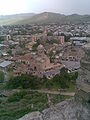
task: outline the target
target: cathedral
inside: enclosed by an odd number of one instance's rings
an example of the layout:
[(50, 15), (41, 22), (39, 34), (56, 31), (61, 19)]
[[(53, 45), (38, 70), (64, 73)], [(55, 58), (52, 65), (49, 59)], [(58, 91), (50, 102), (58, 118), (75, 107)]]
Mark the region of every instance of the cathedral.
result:
[[(43, 72), (58, 69), (56, 68), (61, 67), (61, 64), (57, 63), (50, 63), (50, 61), (49, 57), (45, 54), (45, 50), (43, 46), (43, 45), (40, 44), (37, 49), (37, 52), (35, 53), (28, 53), (23, 56), (20, 56), (15, 59), (17, 65), (18, 61), (20, 66), (21, 64), (21, 66), (16, 68), (16, 71), (13, 71), (18, 75), (19, 75), (23, 73), (24, 74), (29, 73), (27, 74), (31, 73), (35, 75), (39, 75), (38, 76), (43, 73)], [(23, 70), (22, 71), (17, 68), (23, 68)], [(24, 65), (24, 69), (23, 67)], [(18, 70), (18, 74), (17, 72)], [(50, 73), (51, 75), (51, 72)]]

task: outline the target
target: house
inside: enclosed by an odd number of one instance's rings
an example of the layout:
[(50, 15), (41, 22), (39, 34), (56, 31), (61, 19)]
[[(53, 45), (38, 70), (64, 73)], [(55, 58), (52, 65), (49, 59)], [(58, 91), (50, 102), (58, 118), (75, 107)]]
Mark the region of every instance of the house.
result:
[(3, 71), (5, 76), (5, 81), (8, 81), (9, 76), (8, 75), (8, 69), (11, 65), (13, 62), (9, 61), (4, 61), (0, 63), (0, 71)]
[(12, 63), (11, 61), (4, 61), (0, 63), (0, 70), (4, 71), (4, 73), (7, 69)]

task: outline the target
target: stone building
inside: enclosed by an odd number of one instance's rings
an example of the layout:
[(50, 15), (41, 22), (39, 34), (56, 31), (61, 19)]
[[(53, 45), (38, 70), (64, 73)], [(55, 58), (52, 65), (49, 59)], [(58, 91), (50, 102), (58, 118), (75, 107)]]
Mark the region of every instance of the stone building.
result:
[[(21, 67), (14, 68), (17, 70), (14, 70), (14, 73), (18, 75), (22, 74), (23, 73), (29, 73), (27, 74), (31, 73), (35, 75), (42, 76), (42, 78), (45, 73), (46, 76), (45, 71), (49, 71), (53, 69), (58, 69), (56, 68), (61, 67), (61, 64), (57, 63), (56, 64), (52, 63), (50, 63), (50, 59), (49, 58), (44, 52), (45, 51), (43, 45), (40, 44), (37, 49), (37, 53), (30, 53), (23, 55), (25, 56), (14, 57), (13, 60), (16, 61), (16, 65), (17, 63), (21, 63), (18, 65)], [(21, 68), (20, 70), (17, 68), (23, 67), (22, 62), (24, 64), (24, 68), (21, 72)], [(50, 72), (49, 77), (51, 73), (52, 72)], [(59, 68), (58, 71), (60, 72)], [(26, 65), (26, 69), (25, 67)], [(18, 74), (17, 72), (18, 70)], [(43, 73), (44, 71), (44, 74)]]

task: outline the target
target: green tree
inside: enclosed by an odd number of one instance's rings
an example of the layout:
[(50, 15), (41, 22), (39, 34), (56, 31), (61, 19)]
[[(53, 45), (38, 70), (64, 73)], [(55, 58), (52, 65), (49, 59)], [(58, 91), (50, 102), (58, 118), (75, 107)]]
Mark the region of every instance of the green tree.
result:
[(36, 44), (33, 45), (32, 48), (33, 51), (37, 51), (37, 48), (40, 44), (40, 39), (38, 39)]
[(4, 81), (5, 75), (4, 77), (4, 72), (2, 71), (0, 71), (0, 82), (2, 83)]
[(47, 36), (53, 36), (53, 33), (52, 32), (48, 32)]
[(12, 50), (11, 49), (6, 52), (11, 56), (12, 56)]
[(19, 91), (21, 92), (16, 92), (8, 97), (8, 102), (17, 102), (21, 100), (22, 99), (24, 99), (22, 98), (26, 95), (26, 91)]
[(13, 78), (8, 81), (7, 86), (7, 87), (11, 88), (15, 88), (14, 89), (21, 87), (20, 88), (28, 89), (26, 88), (34, 89), (38, 89), (40, 86), (40, 81), (38, 77), (31, 75), (24, 74), (26, 75), (22, 74), (23, 75), (19, 76)]
[(64, 67), (60, 70), (60, 75), (62, 76), (68, 74), (68, 69)]
[(72, 82), (76, 83), (76, 79), (78, 78), (78, 72), (74, 72), (76, 73), (72, 73), (71, 72), (70, 77), (72, 81)]
[(54, 55), (53, 51), (50, 51), (49, 55), (50, 57), (50, 62), (52, 63), (54, 60)]

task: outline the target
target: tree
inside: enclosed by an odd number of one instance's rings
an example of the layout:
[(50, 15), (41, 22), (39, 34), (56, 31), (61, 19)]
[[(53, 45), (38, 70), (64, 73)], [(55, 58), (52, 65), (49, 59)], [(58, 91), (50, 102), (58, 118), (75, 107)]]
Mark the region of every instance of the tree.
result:
[(74, 72), (76, 73), (71, 73), (70, 76), (71, 81), (72, 79), (72, 82), (76, 83), (76, 79), (78, 78), (78, 72)]
[(60, 70), (60, 74), (61, 76), (67, 74), (68, 74), (68, 69), (64, 67)]
[(1, 84), (4, 80), (5, 76), (4, 77), (4, 72), (2, 71), (0, 71), (0, 82)]
[(11, 49), (6, 52), (11, 56), (12, 56), (12, 50)]
[(38, 77), (32, 75), (22, 74), (23, 75), (19, 76), (13, 78), (8, 81), (7, 86), (9, 88), (14, 88), (15, 89), (20, 87), (26, 89), (27, 88), (34, 89), (38, 89), (40, 85), (40, 81)]
[(40, 39), (38, 39), (36, 44), (33, 45), (32, 48), (33, 51), (37, 51), (37, 48), (40, 44)]
[(54, 60), (54, 55), (53, 51), (50, 51), (49, 55), (50, 57), (50, 62), (52, 63)]
[(67, 35), (67, 36), (63, 33), (61, 33), (61, 36), (64, 36), (65, 40), (65, 42), (69, 42), (71, 35)]
[(53, 36), (53, 33), (52, 32), (48, 32), (47, 36)]

